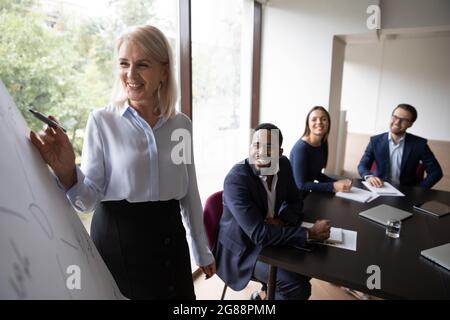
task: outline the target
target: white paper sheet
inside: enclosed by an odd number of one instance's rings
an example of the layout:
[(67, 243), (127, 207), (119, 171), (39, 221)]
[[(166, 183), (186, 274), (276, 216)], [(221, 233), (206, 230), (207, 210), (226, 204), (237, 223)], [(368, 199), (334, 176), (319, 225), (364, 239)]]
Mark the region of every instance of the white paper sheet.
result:
[(382, 187), (378, 188), (372, 186), (366, 181), (362, 181), (363, 185), (369, 190), (373, 193), (375, 193), (381, 196), (406, 196), (388, 182), (384, 182), (384, 184)]
[(379, 195), (375, 193), (368, 191), (367, 190), (355, 187), (352, 187), (350, 191), (351, 192), (337, 192), (336, 195), (338, 197), (347, 199), (352, 200), (363, 203), (368, 203), (379, 197)]
[[(325, 245), (339, 248), (354, 251), (358, 250), (357, 249), (357, 232), (355, 231), (344, 229), (332, 227), (330, 231), (330, 237), (331, 239), (332, 230), (334, 229), (338, 229), (342, 231), (342, 243), (319, 242), (316, 243), (318, 244)], [(313, 223), (306, 222), (302, 222), (302, 226), (306, 228), (309, 228), (313, 226)]]
[(325, 241), (328, 243), (338, 244), (343, 243), (343, 230), (340, 228), (336, 228), (334, 227), (330, 229), (330, 237)]
[(339, 244), (339, 243), (334, 244), (330, 243), (322, 243), (325, 245), (331, 246), (339, 248), (354, 251), (358, 250), (357, 249), (357, 232), (355, 231), (350, 230), (342, 229), (343, 237), (343, 242)]

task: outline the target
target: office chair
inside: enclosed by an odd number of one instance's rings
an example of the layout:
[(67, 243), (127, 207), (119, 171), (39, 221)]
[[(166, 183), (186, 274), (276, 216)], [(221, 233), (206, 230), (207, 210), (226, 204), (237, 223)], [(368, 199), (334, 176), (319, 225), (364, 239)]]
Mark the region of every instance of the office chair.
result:
[[(222, 196), (223, 191), (218, 191), (208, 197), (205, 204), (204, 208), (203, 217), (203, 221), (208, 241), (209, 247), (212, 250), (217, 238), (219, 224), (223, 209)], [(227, 285), (225, 283), (221, 297), (221, 300), (223, 300), (227, 289)]]
[[(421, 162), (419, 162), (416, 168), (416, 176), (420, 182), (424, 180), (425, 169), (423, 163)], [(370, 171), (373, 173), (375, 173), (377, 168), (376, 162), (374, 160), (373, 162)]]
[[(203, 215), (203, 221), (207, 238), (208, 240), (209, 248), (212, 250), (217, 238), (218, 231), (220, 219), (222, 215), (223, 209), (223, 202), (222, 195), (223, 191), (218, 191), (208, 197), (205, 203)], [(223, 300), (225, 296), (228, 285), (224, 284), (224, 286), (221, 297), (221, 300)], [(251, 281), (255, 281), (259, 282), (258, 280), (252, 277)], [(266, 286), (266, 284), (262, 283), (264, 289)]]
[(208, 197), (205, 204), (203, 215), (203, 220), (208, 241), (209, 246), (212, 251), (212, 249), (216, 240), (220, 219), (222, 215), (223, 206), (222, 203), (222, 195), (223, 191), (218, 191)]

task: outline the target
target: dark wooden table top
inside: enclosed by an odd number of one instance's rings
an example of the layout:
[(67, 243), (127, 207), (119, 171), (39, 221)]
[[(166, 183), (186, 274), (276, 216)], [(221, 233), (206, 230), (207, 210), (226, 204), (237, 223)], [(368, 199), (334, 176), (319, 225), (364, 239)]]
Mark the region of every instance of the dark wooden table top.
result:
[[(450, 272), (419, 255), (422, 250), (450, 242), (450, 215), (439, 218), (413, 210), (413, 205), (430, 200), (439, 200), (450, 205), (450, 192), (423, 189), (419, 187), (398, 187), (407, 196), (403, 197), (382, 196), (369, 203), (361, 203), (336, 197), (328, 193), (310, 193), (306, 198), (304, 204), (304, 220), (310, 222), (323, 218), (331, 220), (332, 226), (357, 231), (357, 252), (328, 246), (316, 245), (311, 253), (291, 247), (266, 247), (261, 253), (259, 259), (274, 266), (327, 281), (383, 298), (392, 299), (450, 299)], [(385, 204), (411, 212), (413, 216), (403, 221), (400, 238), (393, 239), (385, 235), (385, 227), (358, 215), (358, 213), (381, 204)], [(367, 273), (367, 268), (372, 265), (380, 266), (381, 275), (381, 288), (369, 290), (367, 286), (367, 280), (372, 273)], [(357, 186), (362, 187), (358, 181)]]

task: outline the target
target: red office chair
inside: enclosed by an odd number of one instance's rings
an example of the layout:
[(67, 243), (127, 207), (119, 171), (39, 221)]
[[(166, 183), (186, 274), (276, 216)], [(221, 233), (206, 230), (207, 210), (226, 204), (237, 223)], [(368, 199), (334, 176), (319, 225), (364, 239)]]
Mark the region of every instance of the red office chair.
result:
[[(223, 191), (218, 191), (207, 198), (204, 208), (203, 219), (205, 229), (210, 249), (212, 249), (216, 241), (220, 219), (222, 215), (223, 209), (223, 201), (222, 197)], [(227, 285), (225, 283), (221, 297), (221, 300), (223, 300), (227, 289)], [(267, 284), (262, 283), (262, 290), (268, 291), (266, 290)], [(260, 282), (260, 281), (252, 277), (252, 281)]]
[[(218, 191), (207, 198), (204, 208), (203, 221), (209, 245), (210, 249), (212, 250), (217, 238), (219, 224), (223, 209), (222, 195), (223, 191)], [(221, 297), (221, 300), (223, 300), (227, 289), (227, 285), (225, 283)]]
[(207, 198), (204, 209), (203, 218), (205, 229), (207, 236), (210, 249), (212, 249), (215, 243), (220, 219), (222, 215), (223, 206), (222, 201), (222, 195), (223, 191), (218, 191)]
[[(424, 179), (425, 170), (424, 166), (422, 162), (419, 162), (416, 168), (416, 177), (417, 177), (419, 181), (423, 181)], [(373, 173), (375, 173), (377, 166), (375, 161), (373, 161), (370, 171)]]

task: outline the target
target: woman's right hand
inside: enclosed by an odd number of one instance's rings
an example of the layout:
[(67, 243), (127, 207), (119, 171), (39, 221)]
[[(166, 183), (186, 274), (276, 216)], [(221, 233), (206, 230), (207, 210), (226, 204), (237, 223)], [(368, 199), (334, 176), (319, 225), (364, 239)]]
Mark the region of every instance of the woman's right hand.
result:
[(201, 266), (200, 268), (203, 272), (205, 275), (205, 279), (208, 279), (212, 277), (216, 272), (216, 265), (215, 261), (210, 264), (206, 266)]
[(334, 182), (333, 185), (334, 192), (350, 192), (352, 185), (352, 180), (348, 179), (342, 179), (344, 180), (339, 180)]
[[(70, 189), (76, 182), (75, 155), (72, 144), (70, 143), (69, 139), (62, 129), (47, 127), (43, 133), (36, 135), (32, 130), (30, 133), (30, 139), (33, 144), (38, 150), (44, 160), (52, 169), (59, 180), (66, 190)], [(50, 116), (49, 119), (56, 121), (54, 117)]]

